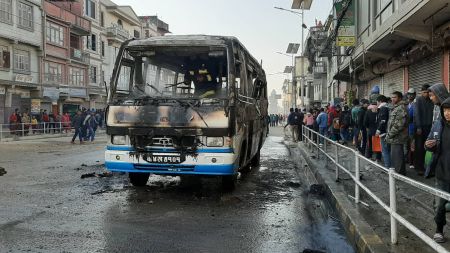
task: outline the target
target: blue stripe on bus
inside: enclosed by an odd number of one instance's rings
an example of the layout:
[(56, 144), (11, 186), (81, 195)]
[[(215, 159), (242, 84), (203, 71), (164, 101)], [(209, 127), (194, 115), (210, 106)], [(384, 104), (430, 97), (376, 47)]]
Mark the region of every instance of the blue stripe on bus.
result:
[[(233, 148), (218, 148), (206, 149), (202, 148), (204, 149), (197, 149), (196, 153), (233, 153)], [(132, 151), (136, 150), (132, 147), (128, 146), (114, 146), (108, 145), (105, 149), (112, 151)], [(146, 151), (161, 152), (169, 152), (167, 153), (174, 152), (179, 152), (174, 149), (168, 148), (153, 148)]]
[[(234, 164), (218, 165), (195, 165), (191, 166), (187, 165), (181, 165), (153, 164), (136, 164), (136, 166), (144, 167), (149, 166), (149, 169), (136, 169), (134, 164), (130, 163), (120, 162), (105, 162), (105, 166), (109, 171), (118, 172), (137, 172), (159, 174), (176, 174), (207, 175), (214, 175), (218, 176), (225, 175), (231, 175), (236, 173), (236, 168)], [(182, 170), (190, 167), (193, 167), (192, 170)], [(176, 170), (179, 169), (179, 171)]]

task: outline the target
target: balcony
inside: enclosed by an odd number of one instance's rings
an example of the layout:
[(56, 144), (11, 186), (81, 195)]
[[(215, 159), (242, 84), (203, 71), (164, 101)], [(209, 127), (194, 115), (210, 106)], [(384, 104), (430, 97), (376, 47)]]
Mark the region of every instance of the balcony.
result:
[(130, 36), (129, 32), (118, 26), (112, 26), (106, 28), (107, 36), (108, 39), (116, 40), (120, 42), (122, 42), (130, 38)]
[(76, 61), (80, 63), (87, 64), (89, 64), (90, 58), (90, 57), (89, 53), (87, 53), (75, 48), (70, 48), (70, 57), (71, 59)]
[(71, 28), (72, 32), (82, 36), (89, 35), (91, 31), (91, 22), (88, 20), (82, 17), (62, 8), (50, 2), (46, 1), (44, 1), (44, 9), (47, 15), (62, 20), (71, 24)]

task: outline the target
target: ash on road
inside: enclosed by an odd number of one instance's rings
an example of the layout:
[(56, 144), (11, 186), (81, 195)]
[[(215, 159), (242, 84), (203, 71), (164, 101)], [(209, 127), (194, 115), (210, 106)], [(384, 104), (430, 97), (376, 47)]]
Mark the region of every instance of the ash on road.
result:
[[(323, 198), (308, 191), (309, 185), (305, 182), (303, 168), (296, 168), (291, 159), (302, 159), (298, 157), (292, 158), (282, 143), (282, 137), (270, 136), (264, 146), (262, 153), (261, 166), (240, 177), (236, 190), (230, 193), (224, 192), (220, 187), (220, 179), (209, 178), (182, 180), (178, 177), (151, 176), (146, 188), (135, 188), (130, 185), (126, 174), (115, 173), (111, 176), (104, 174), (103, 159), (105, 139), (100, 138), (95, 144), (81, 145), (70, 145), (66, 139), (1, 144), (0, 149), (0, 164), (8, 173), (0, 177), (0, 252), (302, 252), (307, 249), (344, 253), (354, 251), (347, 242), (343, 230)], [(107, 176), (94, 176), (81, 179), (81, 175), (90, 173)]]

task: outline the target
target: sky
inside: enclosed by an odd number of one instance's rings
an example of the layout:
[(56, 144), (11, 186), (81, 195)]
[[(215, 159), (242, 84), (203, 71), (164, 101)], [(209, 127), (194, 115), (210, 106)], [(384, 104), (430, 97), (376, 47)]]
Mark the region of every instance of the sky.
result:
[[(130, 5), (139, 16), (148, 15), (158, 15), (159, 19), (169, 24), (169, 30), (174, 34), (198, 34), (236, 36), (255, 58), (263, 62), (263, 67), (266, 72), (268, 83), (269, 93), (274, 89), (280, 94), (284, 78), (291, 78), (283, 74), (275, 74), (283, 71), (285, 66), (292, 65), (291, 57), (279, 54), (277, 52), (285, 53), (289, 43), (301, 43), (301, 16), (286, 11), (276, 10), (274, 6), (290, 9), (293, 0), (144, 0), (112, 0), (119, 5)], [(304, 23), (309, 27), (314, 26), (317, 19), (324, 22), (332, 7), (332, 0), (314, 0), (311, 9), (304, 11)], [(306, 39), (308, 31), (304, 29), (304, 38)]]

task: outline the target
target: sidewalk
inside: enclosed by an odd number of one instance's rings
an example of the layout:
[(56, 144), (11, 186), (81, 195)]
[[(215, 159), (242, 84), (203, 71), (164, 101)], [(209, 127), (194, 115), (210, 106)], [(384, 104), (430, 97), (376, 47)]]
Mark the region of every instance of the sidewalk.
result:
[[(361, 204), (355, 204), (353, 197), (355, 193), (353, 180), (345, 172), (340, 171), (340, 180), (336, 183), (335, 176), (335, 167), (322, 153), (318, 158), (316, 149), (309, 149), (304, 142), (294, 143), (286, 138), (286, 144), (290, 150), (292, 156), (304, 156), (308, 167), (319, 183), (326, 185), (332, 202), (340, 215), (349, 235), (360, 252), (436, 252), (399, 223), (398, 245), (390, 245), (390, 216), (384, 209), (360, 188)], [(432, 237), (435, 231), (434, 214), (433, 208), (434, 204), (434, 199), (433, 195), (426, 193), (407, 184), (397, 181), (397, 209), (398, 213), (428, 235)], [(385, 203), (389, 204), (389, 193), (388, 174), (366, 162), (360, 160), (361, 181)], [(354, 154), (345, 150), (339, 150), (339, 162), (350, 171), (354, 173), (355, 169), (355, 161)], [(408, 177), (434, 187), (435, 178), (427, 179), (417, 176), (415, 171), (407, 170)], [(450, 241), (441, 246), (450, 249)], [(335, 151), (333, 147), (333, 157)]]
[[(0, 139), (0, 143), (9, 142), (14, 142), (28, 140), (35, 140), (53, 138), (72, 137), (74, 133), (75, 132), (70, 132), (68, 133), (64, 133), (44, 134), (30, 134), (26, 136), (16, 136), (16, 138), (12, 137), (4, 137)], [(98, 129), (96, 132), (96, 136), (103, 135), (106, 133), (106, 129)]]

